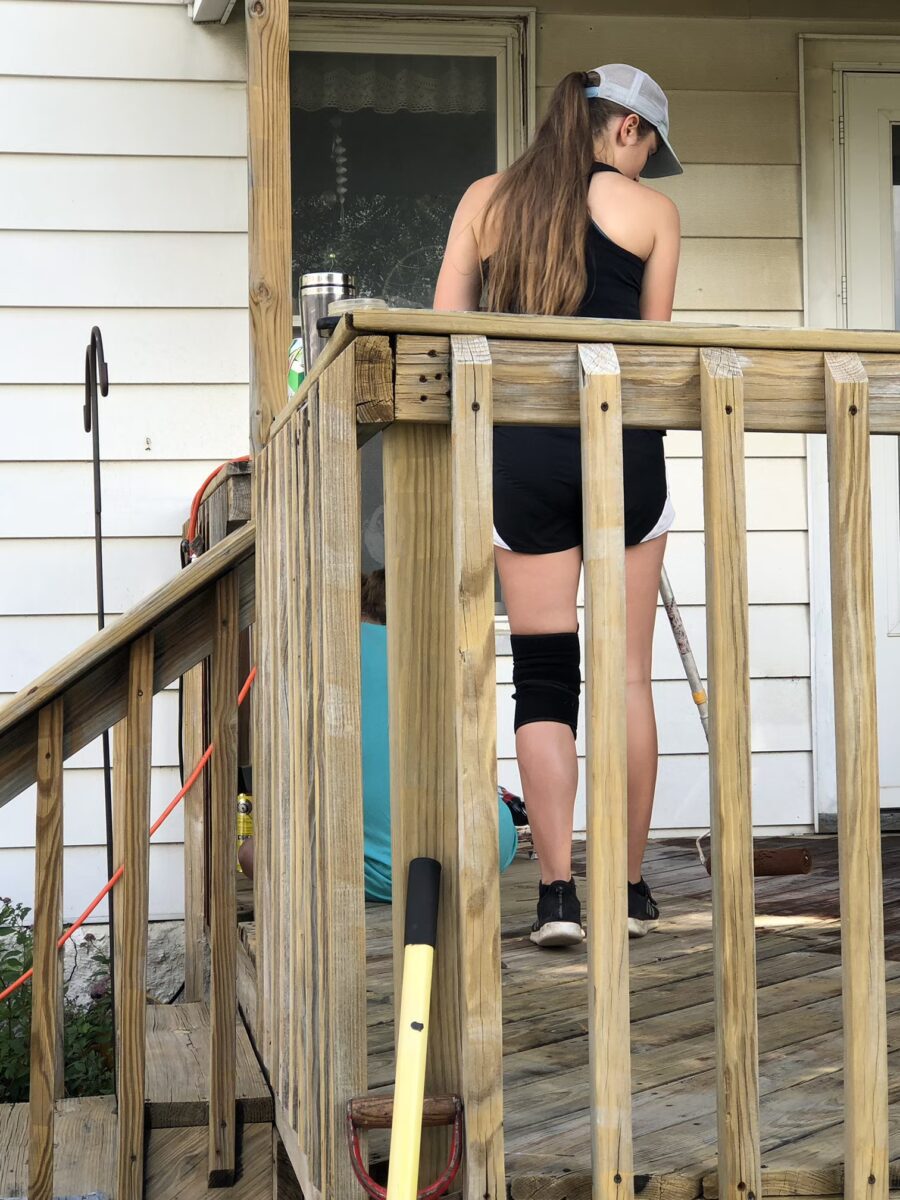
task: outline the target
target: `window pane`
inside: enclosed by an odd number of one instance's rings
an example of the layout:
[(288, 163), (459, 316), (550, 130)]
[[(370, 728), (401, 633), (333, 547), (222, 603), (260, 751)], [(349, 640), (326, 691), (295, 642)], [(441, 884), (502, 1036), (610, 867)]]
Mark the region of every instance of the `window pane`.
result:
[(294, 294), (301, 272), (329, 269), (355, 273), (361, 295), (383, 296), (391, 306), (429, 306), (449, 223), (459, 197), (472, 180), (496, 170), (496, 67), (494, 57), (345, 54), (298, 51), (291, 54), (293, 241)]

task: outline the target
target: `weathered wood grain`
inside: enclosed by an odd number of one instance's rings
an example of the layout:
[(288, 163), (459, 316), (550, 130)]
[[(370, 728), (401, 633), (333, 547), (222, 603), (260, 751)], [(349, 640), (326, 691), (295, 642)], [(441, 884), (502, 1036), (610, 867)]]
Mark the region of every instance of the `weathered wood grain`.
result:
[(30, 1149), (29, 1200), (53, 1200), (55, 1102), (60, 1053), (62, 981), (60, 953), (57, 948), (62, 912), (63, 854), (63, 756), (62, 751), (63, 701), (57, 698), (39, 712), (36, 754), (37, 793), (35, 849), (35, 895), (38, 899), (35, 910), (30, 1055)]
[[(579, 388), (577, 349), (574, 343), (493, 338), (488, 342), (494, 365), (495, 421), (500, 424), (533, 423), (574, 426), (578, 424)], [(622, 376), (623, 420), (626, 426), (696, 430), (700, 428), (700, 363), (698, 346), (666, 342), (656, 345), (615, 343)], [(745, 382), (745, 429), (766, 431), (825, 432), (824, 391), (821, 350), (747, 348), (736, 352)], [(449, 422), (449, 340), (448, 336), (397, 336), (395, 420), (440, 423)], [(871, 378), (872, 432), (900, 432), (900, 352), (893, 354), (867, 354), (862, 357)]]
[(362, 792), (360, 736), (360, 522), (354, 385), (356, 356), (352, 346), (321, 376), (316, 422), (310, 424), (310, 458), (315, 460), (315, 473), (310, 482), (310, 541), (319, 567), (310, 606), (317, 646), (313, 669), (316, 681), (314, 724), (316, 785), (318, 793), (318, 857), (313, 892), (319, 960), (318, 1007), (318, 1073), (314, 1076), (322, 1093), (320, 1140), (322, 1159), (321, 1189), (326, 1196), (348, 1195), (353, 1185), (344, 1131), (346, 1101), (366, 1089), (365, 970)]
[(625, 627), (625, 575), (621, 376), (612, 345), (579, 345), (585, 595), (588, 869), (590, 906), (588, 913), (591, 1121), (594, 1200), (629, 1200), (634, 1194), (631, 1124), (631, 1071), (627, 916), (627, 765)]
[[(440, 908), (435, 955), (426, 1082), (426, 1094), (460, 1093), (459, 1036), (458, 838), (454, 709), (455, 686), (450, 465), (450, 429), (403, 424), (387, 429), (384, 435), (385, 536), (389, 697), (392, 860), (396, 867), (392, 874), (395, 996), (399, 1006), (404, 940), (407, 864), (414, 857), (430, 856), (442, 864)], [(436, 1178), (446, 1161), (446, 1132), (424, 1131), (420, 1167), (420, 1186)]]
[[(187, 793), (184, 799), (184, 865), (185, 899), (184, 937), (185, 953), (185, 979), (184, 1000), (188, 1002), (201, 1001), (205, 996), (205, 980), (207, 953), (206, 920), (205, 773)], [(201, 663), (187, 672), (183, 679), (183, 705), (182, 738), (185, 772), (191, 772), (204, 752), (204, 691), (205, 665)]]
[(291, 338), (291, 210), (289, 60), (289, 0), (256, 0), (246, 5), (247, 51), (249, 263), (251, 442), (256, 452), (268, 441), (270, 424), (285, 402), (285, 357)]
[[(357, 423), (365, 429), (365, 436), (369, 437), (393, 421), (394, 409), (393, 352), (388, 338), (384, 336), (360, 336), (355, 343), (355, 381), (354, 385)], [(359, 441), (362, 430), (358, 434)]]
[(124, 874), (119, 889), (117, 924), (121, 925), (121, 960), (115, 964), (119, 995), (117, 1072), (118, 1126), (116, 1200), (143, 1200), (144, 1139), (146, 974), (149, 879), (150, 774), (151, 753), (154, 641), (152, 632), (141, 635), (131, 648), (128, 679), (127, 730), (124, 782), (124, 812), (122, 817)]
[[(147, 1006), (146, 1112), (149, 1128), (196, 1126), (209, 1126), (209, 1063), (211, 1032), (209, 1008), (204, 1002)], [(236, 1050), (235, 1093), (239, 1122), (246, 1124), (273, 1120), (272, 1098), (247, 1034), (240, 1021), (236, 1019)]]
[(499, 872), (496, 791), (496, 730), (493, 549), (492, 403), (490, 355), (484, 338), (461, 337), (451, 340), (452, 384), (451, 460), (453, 592), (456, 599), (455, 662), (455, 713), (458, 813), (461, 1060), (466, 1129), (464, 1197), (468, 1200), (498, 1200), (505, 1195), (503, 1127)]
[[(57, 1103), (55, 1125), (56, 1143), (53, 1192), (55, 1196), (114, 1195), (115, 1180), (116, 1130), (117, 1122), (114, 1096), (63, 1099)], [(29, 1156), (29, 1104), (0, 1104), (0, 1192), (5, 1198), (30, 1196), (28, 1180)]]
[(602, 320), (591, 318), (553, 317), (466, 312), (440, 312), (412, 309), (366, 309), (352, 313), (354, 330), (359, 334), (469, 336), (565, 341), (574, 344), (585, 342), (607, 342), (616, 345), (663, 345), (732, 348), (739, 351), (750, 348), (830, 351), (847, 350), (863, 353), (900, 353), (900, 340), (894, 331), (868, 331), (829, 329), (759, 329), (738, 326), (674, 324), (667, 322)]
[(210, 764), (211, 783), (209, 864), (210, 870), (210, 1015), (209, 1186), (229, 1186), (234, 1179), (236, 1124), (235, 1098), (236, 946), (235, 861), (237, 842), (237, 710), (239, 634), (239, 594), (237, 577), (231, 572), (216, 584), (214, 643), (210, 666), (211, 743), (214, 748)]
[(729, 1197), (760, 1192), (758, 1105), (758, 1046), (753, 896), (749, 679), (749, 632), (743, 439), (744, 415), (741, 369), (733, 350), (702, 350), (701, 355), (701, 398), (706, 559), (711, 822), (713, 869), (712, 875), (716, 970), (718, 1138), (720, 1191)]
[(840, 865), (842, 960), (844, 966), (845, 1196), (886, 1198), (888, 1190), (888, 1137), (887, 1060), (878, 759), (868, 379), (857, 355), (825, 354), (825, 362), (836, 757)]

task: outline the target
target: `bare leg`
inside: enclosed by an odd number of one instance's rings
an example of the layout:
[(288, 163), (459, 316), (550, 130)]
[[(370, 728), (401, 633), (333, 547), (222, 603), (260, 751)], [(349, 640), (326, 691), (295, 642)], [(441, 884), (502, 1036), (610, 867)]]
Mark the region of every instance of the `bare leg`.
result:
[[(575, 743), (570, 727), (556, 722), (536, 722), (523, 726), (516, 735), (516, 748), (526, 807), (544, 884), (570, 878), (573, 817), (578, 771)], [(581, 568), (581, 549), (576, 548), (553, 554), (529, 555), (496, 549), (496, 558), (512, 633), (526, 635), (577, 631), (577, 591)]]
[(626, 556), (627, 779), (628, 789), (628, 880), (635, 883), (641, 879), (641, 866), (648, 838), (656, 782), (658, 755), (657, 732), (651, 687), (653, 634), (661, 569), (667, 538), (663, 536), (626, 549)]

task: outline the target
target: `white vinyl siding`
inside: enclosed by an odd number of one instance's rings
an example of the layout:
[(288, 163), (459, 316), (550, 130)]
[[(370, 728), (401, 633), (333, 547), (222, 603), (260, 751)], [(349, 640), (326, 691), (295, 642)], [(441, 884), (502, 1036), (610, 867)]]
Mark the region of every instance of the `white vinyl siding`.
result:
[[(178, 0), (110, 3), (106, 0), (0, 0), (0, 344), (0, 423), (0, 703), (92, 634), (96, 628), (91, 440), (82, 427), (84, 352), (93, 324), (101, 327), (112, 387), (100, 406), (106, 601), (110, 620), (179, 571), (179, 537), (193, 494), (215, 464), (248, 450), (247, 198), (245, 49), (242, 24), (197, 28)], [(100, 742), (72, 757), (64, 775), (64, 907), (66, 919), (80, 912), (106, 879)], [(34, 789), (0, 810), (0, 891), (30, 905), (33, 899)], [(178, 917), (183, 909), (182, 818), (177, 810), (154, 838), (151, 854), (151, 917)], [(151, 809), (155, 817), (178, 790), (177, 693), (171, 688), (155, 699)]]

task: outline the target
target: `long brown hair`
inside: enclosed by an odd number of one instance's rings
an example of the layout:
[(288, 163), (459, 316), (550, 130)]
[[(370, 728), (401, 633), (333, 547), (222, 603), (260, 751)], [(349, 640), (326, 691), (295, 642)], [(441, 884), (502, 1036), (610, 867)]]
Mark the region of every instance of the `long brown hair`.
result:
[[(496, 246), (490, 256), (486, 305), (490, 311), (562, 315), (573, 315), (582, 303), (586, 287), (585, 243), (589, 224), (588, 193), (595, 137), (601, 134), (614, 116), (628, 116), (631, 110), (603, 98), (586, 99), (583, 89), (600, 81), (596, 72), (572, 72), (563, 78), (553, 92), (549, 106), (528, 148), (503, 174), (484, 212), (484, 228), (496, 237)], [(655, 127), (641, 117), (637, 131), (642, 138)]]

